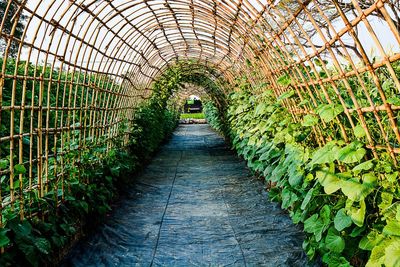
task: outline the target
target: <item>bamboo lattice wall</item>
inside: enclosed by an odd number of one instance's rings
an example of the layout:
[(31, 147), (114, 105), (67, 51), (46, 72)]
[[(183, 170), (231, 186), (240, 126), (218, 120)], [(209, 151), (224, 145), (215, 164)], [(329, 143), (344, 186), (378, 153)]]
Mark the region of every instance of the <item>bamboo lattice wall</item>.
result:
[[(359, 125), (365, 130), (368, 146), (376, 158), (387, 153), (396, 164), (399, 159), (400, 132), (398, 126), (400, 103), (395, 97), (400, 95), (399, 67), (400, 22), (399, 2), (395, 0), (333, 1), (323, 0), (233, 0), (151, 0), (143, 1), (101, 0), (8, 0), (0, 28), (3, 49), (0, 82), (0, 157), (9, 159), (9, 166), (1, 171), (2, 183), (9, 185), (10, 193), (1, 195), (2, 208), (19, 208), (21, 217), (25, 215), (23, 205), (30, 191), (41, 197), (50, 190), (58, 189), (62, 198), (65, 168), (70, 162), (62, 157), (70, 150), (103, 145), (113, 146), (113, 139), (120, 134), (119, 127), (125, 118), (132, 118), (135, 107), (151, 94), (151, 83), (167, 68), (179, 61), (192, 60), (194, 65), (214, 69), (232, 85), (238, 76), (246, 73), (254, 85), (263, 81), (278, 95), (294, 88), (298, 97), (284, 101), (296, 120), (301, 120), (304, 114), (312, 114), (320, 103), (342, 105), (345, 114), (336, 118), (336, 124), (326, 123), (314, 127), (315, 138), (321, 145), (330, 139), (323, 130), (331, 128), (346, 141), (356, 138), (353, 132)], [(24, 165), (27, 170), (27, 181), (15, 173), (15, 165)], [(25, 19), (22, 35), (16, 34), (21, 17)], [(287, 76), (291, 83), (283, 86), (278, 81)]]

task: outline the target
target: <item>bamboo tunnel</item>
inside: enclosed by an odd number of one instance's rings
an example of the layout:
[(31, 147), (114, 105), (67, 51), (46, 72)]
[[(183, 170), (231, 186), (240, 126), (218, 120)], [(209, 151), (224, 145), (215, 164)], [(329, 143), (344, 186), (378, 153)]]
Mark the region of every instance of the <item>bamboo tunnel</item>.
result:
[[(40, 198), (51, 190), (56, 190), (61, 200), (65, 189), (61, 186), (68, 164), (79, 159), (63, 157), (68, 151), (107, 144), (109, 148), (113, 146), (113, 139), (120, 134), (119, 127), (125, 119), (131, 119), (137, 106), (151, 95), (151, 85), (165, 70), (179, 62), (191, 62), (186, 71), (212, 69), (216, 73), (207, 75), (221, 77), (230, 84), (234, 85), (236, 77), (247, 73), (253, 85), (264, 81), (278, 96), (293, 89), (298, 97), (284, 101), (296, 120), (301, 120), (304, 114), (313, 114), (319, 103), (340, 105), (344, 111), (343, 117), (336, 118), (339, 127), (337, 134), (347, 141), (356, 139), (353, 131), (359, 126), (364, 130), (369, 148), (378, 159), (384, 151), (388, 153), (392, 161), (397, 164), (400, 151), (400, 133), (398, 125), (400, 105), (400, 67), (397, 63), (400, 58), (400, 10), (398, 1), (380, 0), (357, 1), (297, 0), (290, 1), (256, 0), (154, 0), (135, 1), (115, 0), (9, 0), (4, 2), (5, 8), (0, 27), (2, 45), (0, 83), (0, 158), (9, 160), (9, 165), (1, 170), (2, 182), (9, 184), (9, 193), (0, 193), (1, 209), (19, 207), (20, 217), (29, 216), (22, 208), (30, 192)], [(320, 133), (330, 126), (328, 122), (313, 131), (321, 144), (329, 141)], [(27, 180), (22, 179), (22, 173), (14, 173), (17, 165), (26, 167)], [(291, 82), (284, 86), (278, 81), (287, 78)], [(229, 95), (229, 90), (225, 88), (220, 93)]]

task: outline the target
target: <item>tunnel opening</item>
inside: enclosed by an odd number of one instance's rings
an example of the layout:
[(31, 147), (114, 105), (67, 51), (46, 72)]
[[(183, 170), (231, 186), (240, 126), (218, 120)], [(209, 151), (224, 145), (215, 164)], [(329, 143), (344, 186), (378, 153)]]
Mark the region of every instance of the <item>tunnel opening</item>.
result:
[(200, 98), (201, 97), (199, 97), (195, 95), (191, 95), (190, 97), (185, 100), (184, 108), (183, 106), (184, 113), (201, 113), (203, 110), (202, 102)]

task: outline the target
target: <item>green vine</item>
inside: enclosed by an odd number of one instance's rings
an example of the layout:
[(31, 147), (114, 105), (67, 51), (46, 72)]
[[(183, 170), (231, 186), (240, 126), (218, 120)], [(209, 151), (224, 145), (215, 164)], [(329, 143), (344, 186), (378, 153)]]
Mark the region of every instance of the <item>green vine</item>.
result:
[[(329, 266), (397, 266), (400, 259), (400, 188), (398, 182), (399, 171), (387, 160), (365, 160), (373, 157), (362, 141), (355, 141), (348, 143), (340, 139), (332, 140), (321, 147), (317, 146), (312, 134), (312, 127), (321, 121), (332, 122), (343, 112), (343, 108), (337, 104), (322, 105), (316, 110), (316, 114), (304, 115), (302, 122), (296, 122), (283, 104), (283, 100), (295, 97), (291, 90), (276, 98), (272, 90), (263, 89), (261, 94), (254, 94), (246, 79), (238, 80), (238, 90), (230, 95), (227, 113), (229, 131), (224, 133), (231, 138), (233, 147), (247, 162), (249, 168), (264, 178), (268, 184), (270, 197), (281, 203), (282, 208), (288, 211), (294, 223), (302, 223), (307, 234), (303, 247), (310, 259), (314, 259), (319, 255), (324, 263)], [(207, 119), (219, 128), (219, 113), (206, 111)], [(359, 126), (354, 134), (361, 138), (366, 134)], [(287, 83), (287, 78), (283, 77), (281, 81)], [(207, 109), (213, 111), (216, 107)]]
[[(62, 177), (54, 177), (49, 180), (48, 188), (55, 188), (47, 192), (44, 196), (40, 197), (38, 191), (32, 191), (25, 195), (24, 210), (31, 215), (21, 221), (18, 210), (7, 207), (2, 210), (3, 220), (3, 226), (0, 231), (0, 247), (5, 248), (5, 252), (0, 257), (0, 266), (46, 266), (57, 263), (62, 252), (81, 231), (85, 225), (90, 228), (92, 222), (97, 223), (111, 210), (110, 203), (118, 196), (118, 192), (127, 184), (132, 182), (131, 175), (150, 159), (164, 139), (169, 136), (177, 125), (179, 115), (176, 109), (168, 101), (171, 95), (179, 86), (176, 72), (168, 72), (153, 85), (154, 92), (151, 98), (143, 103), (136, 109), (135, 116), (132, 121), (124, 120), (119, 126), (119, 135), (113, 140), (114, 146), (111, 150), (107, 146), (108, 142), (104, 137), (100, 137), (94, 145), (91, 137), (84, 141), (92, 146), (80, 147), (79, 130), (73, 131), (69, 139), (65, 137), (64, 150), (58, 151), (64, 163)], [(22, 165), (14, 165), (14, 175), (21, 174), (26, 181), (27, 169)], [(3, 193), (10, 190), (7, 176), (3, 176), (1, 185)], [(0, 159), (0, 170), (9, 169), (9, 159)], [(129, 139), (128, 146), (124, 145), (125, 138)], [(15, 184), (13, 188), (19, 188), (19, 184)], [(59, 157), (53, 160), (60, 161)]]

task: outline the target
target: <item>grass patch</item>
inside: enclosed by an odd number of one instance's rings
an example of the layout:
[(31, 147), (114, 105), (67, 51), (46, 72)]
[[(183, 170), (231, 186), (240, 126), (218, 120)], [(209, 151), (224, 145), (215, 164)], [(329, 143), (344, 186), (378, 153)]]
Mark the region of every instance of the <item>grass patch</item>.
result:
[(191, 113), (185, 114), (187, 113), (183, 113), (180, 115), (180, 119), (205, 119), (205, 117), (204, 113)]

